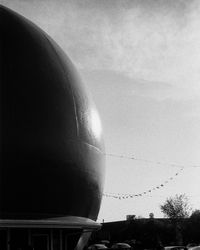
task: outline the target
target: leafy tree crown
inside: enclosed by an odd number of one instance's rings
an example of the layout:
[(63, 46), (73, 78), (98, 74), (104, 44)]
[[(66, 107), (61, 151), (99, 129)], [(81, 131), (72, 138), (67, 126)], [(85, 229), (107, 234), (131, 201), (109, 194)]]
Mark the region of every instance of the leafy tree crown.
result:
[(189, 217), (190, 211), (190, 207), (188, 199), (185, 194), (180, 194), (182, 195), (177, 195), (174, 197), (167, 198), (163, 205), (160, 206), (161, 210), (165, 217), (173, 219), (181, 218), (185, 218)]

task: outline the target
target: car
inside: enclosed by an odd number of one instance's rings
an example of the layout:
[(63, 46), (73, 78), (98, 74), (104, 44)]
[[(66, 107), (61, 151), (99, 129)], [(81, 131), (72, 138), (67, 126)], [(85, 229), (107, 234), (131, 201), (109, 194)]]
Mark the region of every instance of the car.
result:
[(200, 250), (200, 246), (199, 245), (197, 246), (189, 247), (189, 250)]
[(90, 245), (88, 248), (88, 250), (96, 250), (103, 249), (107, 249), (107, 247), (103, 244), (93, 244), (94, 245)]
[(102, 240), (98, 243), (103, 244), (108, 247), (110, 245), (110, 241), (108, 240)]
[(164, 247), (164, 250), (184, 250), (187, 248), (184, 246), (168, 246)]
[(112, 245), (111, 249), (131, 249), (131, 246), (129, 244), (125, 243), (116, 243)]
[(197, 245), (196, 243), (189, 243), (186, 245), (187, 249), (194, 247), (198, 246)]

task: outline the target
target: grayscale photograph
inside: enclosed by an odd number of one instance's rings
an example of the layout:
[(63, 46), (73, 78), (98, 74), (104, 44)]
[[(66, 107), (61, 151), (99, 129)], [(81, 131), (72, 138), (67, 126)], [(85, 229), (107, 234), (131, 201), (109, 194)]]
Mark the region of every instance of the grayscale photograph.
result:
[(0, 250), (94, 250), (99, 249), (160, 250), (200, 250), (200, 0), (0, 0), (0, 178)]

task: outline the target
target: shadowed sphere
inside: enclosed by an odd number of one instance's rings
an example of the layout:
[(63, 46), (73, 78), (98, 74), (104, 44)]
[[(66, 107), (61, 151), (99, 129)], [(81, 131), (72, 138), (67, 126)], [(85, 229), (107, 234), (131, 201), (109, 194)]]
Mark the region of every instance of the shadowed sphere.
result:
[(101, 201), (104, 178), (104, 163), (101, 124), (95, 107), (88, 95), (71, 61), (57, 44), (44, 32), (35, 25), (23, 17), (8, 9), (0, 6), (0, 71), (1, 105), (0, 109), (1, 143), (0, 188), (0, 218), (13, 219), (37, 219), (66, 216), (79, 216), (96, 220)]

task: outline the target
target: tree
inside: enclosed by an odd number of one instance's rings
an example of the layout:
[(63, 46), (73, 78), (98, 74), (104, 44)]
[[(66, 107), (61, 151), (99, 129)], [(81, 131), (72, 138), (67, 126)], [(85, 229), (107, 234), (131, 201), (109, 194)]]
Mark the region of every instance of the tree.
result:
[(189, 219), (187, 236), (190, 240), (190, 242), (198, 242), (200, 237), (200, 229), (199, 231), (200, 225), (200, 210), (196, 209), (198, 210), (193, 211)]
[(183, 241), (182, 237), (183, 225), (183, 219), (189, 217), (190, 211), (191, 210), (187, 196), (184, 194), (180, 194), (182, 195), (175, 195), (175, 197), (173, 197), (167, 198), (167, 199), (164, 204), (160, 206), (161, 210), (164, 214), (164, 216), (170, 219), (171, 219), (172, 223), (174, 226), (176, 238), (177, 245), (178, 244), (182, 245)]
[(150, 220), (151, 219), (154, 219), (154, 214), (151, 212), (149, 215)]
[(200, 210), (197, 209), (193, 211), (190, 217), (190, 219), (195, 220), (200, 220)]
[(188, 218), (190, 213), (190, 208), (191, 210), (187, 196), (184, 194), (180, 194), (182, 195), (177, 195), (174, 197), (167, 198), (164, 204), (160, 206), (161, 210), (165, 217), (172, 219)]

